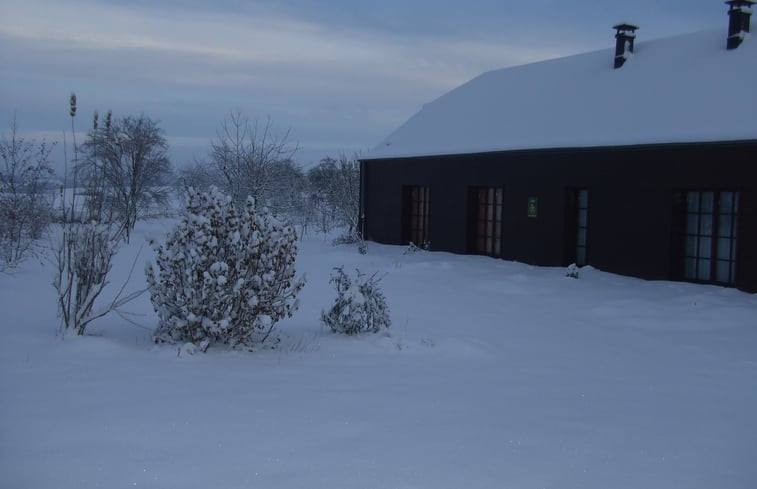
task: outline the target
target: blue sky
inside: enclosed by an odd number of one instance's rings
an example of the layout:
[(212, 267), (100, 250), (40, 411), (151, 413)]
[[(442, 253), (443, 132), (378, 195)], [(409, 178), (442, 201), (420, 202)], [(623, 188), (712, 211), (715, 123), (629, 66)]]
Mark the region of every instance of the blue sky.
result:
[(205, 155), (218, 126), (231, 110), (240, 110), (253, 119), (271, 118), (276, 132), (290, 131), (290, 139), (300, 147), (296, 159), (307, 166), (324, 156), (369, 149), (431, 100), (484, 71), (586, 51), (614, 46), (612, 24), (622, 21), (640, 24), (639, 41), (710, 28), (727, 28), (726, 6), (719, 0), (668, 1), (634, 0), (581, 1), (436, 0), (396, 1), (299, 0), (257, 1), (225, 0), (130, 0), (0, 0), (0, 129), (4, 134), (15, 112), (21, 133), (57, 141), (69, 124), (66, 101), (73, 90), (79, 99), (78, 130), (87, 131), (93, 111), (113, 109), (115, 116), (144, 114), (159, 120), (169, 140), (176, 166)]

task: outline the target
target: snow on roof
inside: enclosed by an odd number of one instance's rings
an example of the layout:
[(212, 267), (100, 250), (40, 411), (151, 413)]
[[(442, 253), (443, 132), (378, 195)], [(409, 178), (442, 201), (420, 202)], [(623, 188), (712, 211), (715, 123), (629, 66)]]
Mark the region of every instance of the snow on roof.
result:
[(614, 48), (484, 73), (426, 105), (367, 155), (365, 159), (472, 153), (527, 149), (637, 145), (641, 144), (726, 141), (757, 139), (757, 39), (748, 40), (735, 50), (726, 50), (726, 32), (717, 30), (637, 43), (632, 57), (620, 69), (613, 69)]

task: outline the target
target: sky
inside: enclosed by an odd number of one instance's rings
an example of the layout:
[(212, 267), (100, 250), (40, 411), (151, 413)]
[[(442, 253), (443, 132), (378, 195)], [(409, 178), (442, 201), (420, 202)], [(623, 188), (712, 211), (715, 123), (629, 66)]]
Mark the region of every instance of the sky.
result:
[(206, 158), (212, 140), (231, 111), (239, 111), (252, 120), (270, 120), (277, 135), (288, 134), (297, 162), (308, 168), (326, 156), (368, 151), (428, 102), (485, 71), (614, 46), (613, 25), (622, 21), (639, 25), (638, 41), (727, 26), (727, 7), (721, 0), (573, 0), (515, 1), (503, 0), (384, 0), (380, 2), (356, 0), (0, 0), (0, 133), (7, 135), (14, 116), (20, 135), (57, 142), (71, 126), (67, 105), (70, 93), (75, 92), (78, 100), (77, 135), (80, 139), (91, 125), (92, 113), (112, 110), (115, 117), (142, 114), (157, 120), (165, 132), (175, 167)]

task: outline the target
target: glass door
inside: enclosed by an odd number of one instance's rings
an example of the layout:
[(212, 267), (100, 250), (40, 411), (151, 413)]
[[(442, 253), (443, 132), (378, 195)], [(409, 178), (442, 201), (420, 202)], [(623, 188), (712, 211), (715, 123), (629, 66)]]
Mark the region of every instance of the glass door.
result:
[(686, 219), (684, 265), (684, 277), (689, 280), (730, 284), (735, 283), (739, 201), (739, 193), (728, 191), (689, 191), (686, 195)]

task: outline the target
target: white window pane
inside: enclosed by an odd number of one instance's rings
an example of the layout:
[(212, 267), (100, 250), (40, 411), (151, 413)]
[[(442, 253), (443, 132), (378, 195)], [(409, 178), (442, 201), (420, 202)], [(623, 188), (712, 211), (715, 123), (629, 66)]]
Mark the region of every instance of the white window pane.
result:
[(726, 261), (717, 261), (716, 268), (716, 281), (724, 283), (730, 282), (730, 262)]
[(578, 230), (577, 237), (577, 245), (580, 246), (585, 246), (587, 243), (587, 233), (586, 229), (582, 229), (584, 228)]
[(707, 236), (712, 236), (712, 214), (704, 214), (700, 216), (700, 223), (699, 234)]
[(579, 193), (578, 199), (580, 208), (587, 208), (588, 206), (588, 191), (586, 190), (580, 190)]
[(686, 227), (687, 234), (698, 234), (699, 226), (698, 227), (699, 221), (699, 215), (691, 213), (687, 215), (687, 229)]
[(722, 237), (731, 237), (731, 233), (732, 215), (721, 215), (719, 218), (718, 231), (718, 235)]
[(586, 248), (582, 247), (577, 248), (577, 265), (582, 266), (586, 264)]
[(733, 211), (733, 192), (722, 192), (720, 195), (720, 214), (731, 214)]
[(718, 241), (717, 258), (720, 260), (727, 260), (731, 259), (731, 240), (728, 238), (719, 238)]
[(687, 192), (687, 210), (690, 212), (699, 212), (699, 192)]
[(710, 260), (706, 259), (698, 259), (698, 268), (697, 279), (705, 281), (710, 279)]
[(718, 238), (718, 260), (731, 260), (731, 240), (727, 238)]
[(711, 258), (711, 252), (712, 242), (711, 238), (703, 237), (699, 239), (699, 250), (698, 256), (704, 258)]
[(583, 209), (579, 211), (579, 221), (578, 225), (581, 227), (587, 227), (587, 217), (588, 211), (585, 209)]
[(714, 208), (714, 192), (702, 192), (701, 199), (701, 212), (706, 213), (712, 213)]
[(692, 257), (697, 256), (697, 252), (698, 248), (697, 247), (698, 239), (694, 236), (688, 236), (686, 239), (686, 256)]

